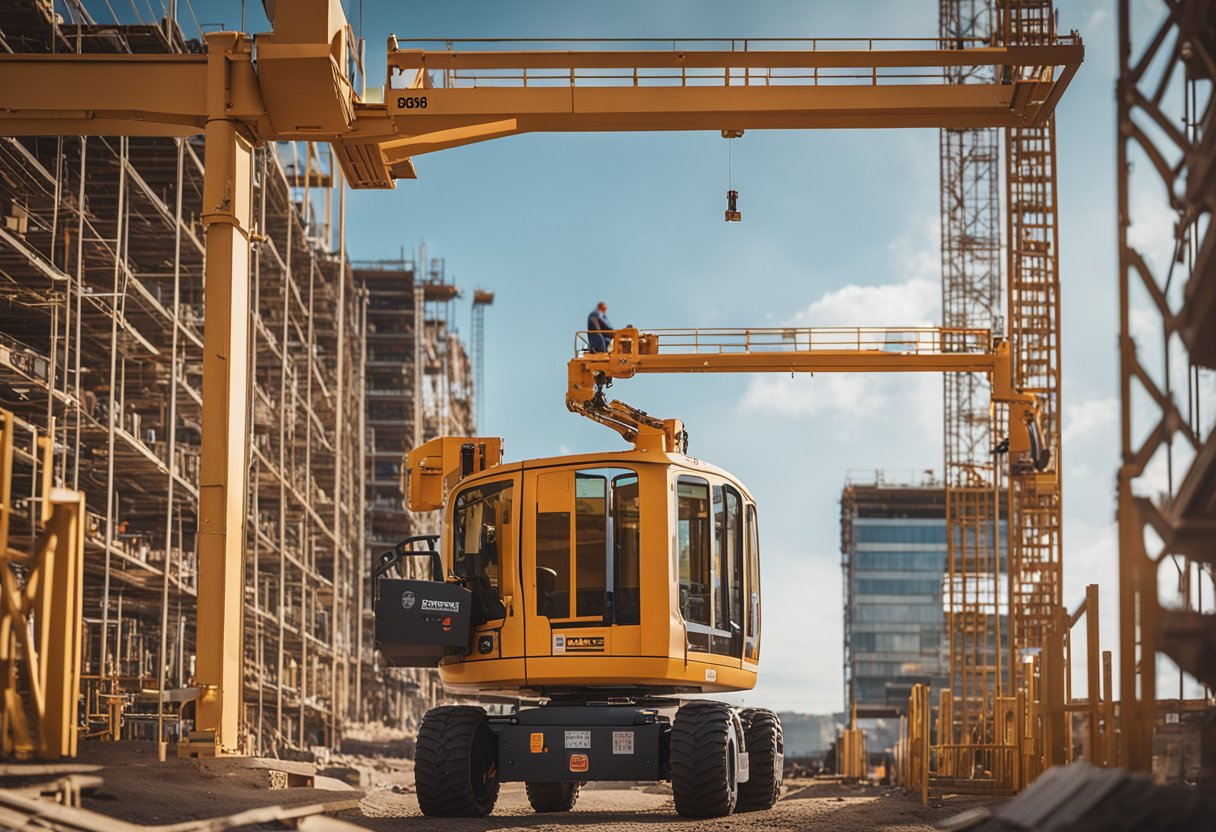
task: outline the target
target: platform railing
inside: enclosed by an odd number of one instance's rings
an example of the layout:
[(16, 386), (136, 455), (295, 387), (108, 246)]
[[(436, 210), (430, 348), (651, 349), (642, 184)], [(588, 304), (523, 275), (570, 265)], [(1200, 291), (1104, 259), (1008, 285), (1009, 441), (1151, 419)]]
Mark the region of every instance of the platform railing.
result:
[(905, 327), (775, 327), (771, 328), (716, 328), (620, 329), (595, 333), (585, 330), (576, 333), (575, 355), (590, 351), (592, 334), (611, 338), (609, 350), (630, 352), (634, 349), (633, 338), (638, 339), (637, 351), (652, 354), (729, 354), (818, 352), (822, 351), (877, 352), (913, 355), (986, 354), (992, 350), (991, 330), (975, 328)]

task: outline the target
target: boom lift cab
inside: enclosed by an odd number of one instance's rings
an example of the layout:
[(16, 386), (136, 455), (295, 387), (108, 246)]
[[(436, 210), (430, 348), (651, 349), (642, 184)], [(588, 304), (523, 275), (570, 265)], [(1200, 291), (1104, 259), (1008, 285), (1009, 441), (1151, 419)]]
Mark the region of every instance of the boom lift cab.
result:
[[(538, 812), (572, 808), (581, 782), (593, 780), (672, 780), (677, 812), (701, 818), (772, 806), (780, 788), (783, 748), (780, 724), (773, 712), (693, 699), (682, 705), (678, 695), (747, 690), (754, 686), (760, 647), (759, 539), (755, 503), (745, 487), (726, 472), (685, 455), (658, 450), (633, 450), (500, 464), (501, 439), (443, 437), (415, 449), (407, 458), (409, 503), (412, 510), (444, 510), (443, 537), (412, 538), (381, 558), (374, 577), (377, 642), (385, 657), (399, 665), (437, 667), (446, 688), (455, 692), (509, 694), (538, 702), (501, 717), (472, 706), (440, 707), (428, 712), (418, 733), (416, 767), (419, 802), (426, 815), (485, 815), (492, 809), (500, 782), (523, 781)], [(423, 579), (404, 577), (400, 564), (418, 556)]]

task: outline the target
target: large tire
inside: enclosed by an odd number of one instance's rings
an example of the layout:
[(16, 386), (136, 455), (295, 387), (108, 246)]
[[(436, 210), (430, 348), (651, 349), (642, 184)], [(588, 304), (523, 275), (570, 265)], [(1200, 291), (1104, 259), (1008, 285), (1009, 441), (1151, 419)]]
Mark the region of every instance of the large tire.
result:
[(415, 774), (417, 795), (421, 811), (430, 817), (484, 817), (492, 811), (499, 792), (497, 736), (490, 730), (487, 716), (483, 708), (468, 706), (443, 706), (428, 711), (421, 724), (416, 741)]
[(770, 710), (754, 708), (740, 710), (740, 718), (743, 725), (746, 749), (749, 755), (749, 780), (739, 785), (739, 792), (736, 808), (737, 813), (770, 809), (779, 797), (783, 774), (784, 745), (782, 728), (778, 716)]
[(526, 789), (527, 795), (532, 808), (539, 813), (564, 812), (572, 810), (577, 800), (580, 789), (580, 782), (526, 782)]
[(735, 772), (736, 733), (733, 709), (726, 704), (709, 701), (694, 701), (686, 704), (677, 711), (670, 737), (670, 761), (671, 779), (676, 811), (685, 817), (706, 818), (726, 816), (734, 810), (738, 794)]

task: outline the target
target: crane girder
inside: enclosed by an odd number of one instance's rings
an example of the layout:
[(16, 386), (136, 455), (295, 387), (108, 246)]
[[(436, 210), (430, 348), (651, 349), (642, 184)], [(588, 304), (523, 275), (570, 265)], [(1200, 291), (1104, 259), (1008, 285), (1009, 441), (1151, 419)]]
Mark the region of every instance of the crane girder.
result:
[[(786, 48), (752, 48), (746, 40), (727, 49), (642, 49), (598, 50), (397, 49), (391, 39), (383, 102), (361, 96), (353, 81), (358, 71), (353, 34), (334, 0), (309, 0), (275, 22), (275, 31), (253, 37), (223, 32), (227, 73), (213, 78), (206, 55), (0, 54), (0, 135), (189, 135), (203, 132), (218, 95), (224, 112), (253, 141), (306, 140), (331, 143), (348, 181), (355, 188), (392, 188), (396, 179), (415, 177), (412, 156), (528, 132), (649, 131), (1017, 126), (1035, 125), (1049, 116), (1083, 59), (1083, 45), (1075, 34), (1050, 45), (1002, 47), (930, 41), (861, 41), (865, 48), (819, 48), (831, 41), (785, 41)], [(945, 83), (946, 67), (994, 66), (996, 80), (989, 83)]]

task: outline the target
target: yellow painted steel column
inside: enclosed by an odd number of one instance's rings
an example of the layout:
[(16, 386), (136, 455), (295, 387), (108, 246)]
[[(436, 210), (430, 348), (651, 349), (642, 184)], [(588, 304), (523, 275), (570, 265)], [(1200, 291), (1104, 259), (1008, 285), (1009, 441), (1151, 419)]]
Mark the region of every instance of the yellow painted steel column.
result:
[(197, 630), (197, 678), (202, 691), (188, 754), (240, 753), (239, 726), (243, 656), (243, 570), (248, 418), (248, 334), (249, 320), (250, 224), (252, 213), (252, 143), (242, 133), (238, 122), (228, 117), (230, 65), (248, 50), (235, 32), (208, 33), (208, 119), (205, 136), (206, 163), (202, 220), (206, 228), (205, 299), (199, 515), (199, 564)]
[(42, 753), (50, 757), (75, 756), (77, 747), (77, 713), (80, 689), (83, 606), (84, 531), (85, 499), (82, 492), (56, 488), (49, 494), (53, 509), (40, 544), (39, 562), (42, 575), (37, 587), (35, 607), (40, 612), (36, 625), (40, 653), (39, 658), (43, 678), (44, 708), (39, 740)]

